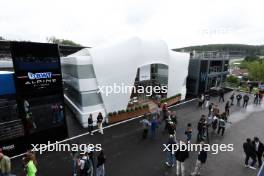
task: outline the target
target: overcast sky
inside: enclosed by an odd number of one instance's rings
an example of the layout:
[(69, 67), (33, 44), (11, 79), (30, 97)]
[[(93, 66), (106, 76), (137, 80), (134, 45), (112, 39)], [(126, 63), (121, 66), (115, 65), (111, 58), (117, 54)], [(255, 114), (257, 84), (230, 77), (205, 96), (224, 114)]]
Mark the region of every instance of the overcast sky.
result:
[(0, 0), (1, 9), (0, 12), (0, 36), (10, 40), (26, 40), (42, 42), (46, 42), (46, 37), (53, 36), (60, 38), (69, 39), (86, 46), (95, 47), (111, 40), (118, 40), (134, 36), (138, 36), (144, 38), (156, 38), (165, 40), (168, 44), (170, 48), (182, 47), (192, 45), (218, 43), (264, 44), (264, 5), (263, 0)]

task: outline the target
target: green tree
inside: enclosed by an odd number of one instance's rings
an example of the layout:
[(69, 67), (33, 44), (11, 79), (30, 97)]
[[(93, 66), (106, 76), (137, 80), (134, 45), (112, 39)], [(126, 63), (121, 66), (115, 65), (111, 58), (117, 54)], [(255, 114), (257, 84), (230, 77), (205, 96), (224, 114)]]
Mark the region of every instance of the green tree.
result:
[(1, 36), (0, 36), (0, 40), (6, 40)]
[(53, 36), (51, 37), (47, 37), (47, 42), (51, 43), (60, 44), (58, 45), (63, 45), (78, 46), (83, 46), (70, 40), (64, 39), (59, 39)]
[(232, 84), (236, 86), (238, 86), (240, 82), (239, 78), (235, 76), (231, 75), (227, 77), (226, 80), (227, 82)]
[(251, 62), (256, 61), (260, 59), (259, 57), (255, 55), (250, 55), (252, 56), (246, 56), (244, 60), (247, 62)]
[(251, 62), (247, 64), (247, 65), (249, 72), (250, 79), (254, 80), (255, 81), (259, 81), (264, 82), (264, 62), (263, 62), (260, 60), (252, 62)]

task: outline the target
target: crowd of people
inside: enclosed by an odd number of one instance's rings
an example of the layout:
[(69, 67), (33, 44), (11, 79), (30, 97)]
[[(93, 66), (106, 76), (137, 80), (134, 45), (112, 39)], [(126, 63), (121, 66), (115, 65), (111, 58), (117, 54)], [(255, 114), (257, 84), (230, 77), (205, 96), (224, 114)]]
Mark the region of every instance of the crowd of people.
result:
[[(201, 116), (197, 124), (197, 143), (202, 145), (209, 142), (209, 132), (211, 128), (212, 134), (224, 136), (226, 128), (232, 122), (229, 120), (230, 112), (230, 108), (236, 104), (236, 106), (240, 106), (247, 109), (250, 99), (250, 95), (246, 93), (237, 92), (233, 91), (230, 95), (230, 97), (225, 97), (225, 92), (222, 90), (218, 93), (219, 99), (218, 103), (211, 102), (211, 96), (207, 93), (201, 95), (198, 101), (198, 107), (202, 109), (208, 109), (208, 113), (201, 115)], [(167, 145), (171, 147), (175, 144), (183, 143), (187, 144), (192, 142), (194, 130), (192, 122), (187, 124), (184, 134), (185, 132), (186, 139), (178, 141), (176, 135), (176, 130), (178, 123), (176, 112), (169, 110), (166, 103), (162, 105), (158, 104), (157, 110), (149, 115), (145, 114), (143, 118), (140, 122), (142, 125), (143, 130), (142, 133), (142, 138), (145, 139), (149, 136), (154, 139), (157, 130), (162, 123), (164, 123), (164, 131), (168, 133), (168, 138)], [(176, 175), (185, 176), (185, 168), (184, 163), (189, 157), (189, 151), (181, 151), (179, 150), (174, 153), (170, 152), (172, 148), (166, 152), (166, 159), (165, 164), (169, 167), (176, 167)], [(246, 164), (247, 167), (252, 168), (258, 159), (260, 167), (262, 162), (261, 159), (263, 154), (262, 143), (257, 143), (258, 149), (256, 149), (256, 141), (260, 141), (258, 138), (254, 138), (255, 143), (250, 147), (252, 151), (247, 155)], [(206, 163), (207, 157), (207, 152), (202, 149), (198, 154), (197, 160), (195, 165), (194, 170), (191, 174), (192, 176), (201, 174), (201, 170), (202, 166)], [(261, 104), (262, 97), (258, 92), (254, 96), (254, 104), (258, 105)], [(249, 159), (250, 157), (253, 161), (250, 166), (247, 164)], [(220, 104), (224, 107), (223, 110), (220, 108)], [(241, 100), (244, 102), (241, 105)]]
[[(245, 143), (243, 145), (244, 152), (246, 157), (245, 160), (245, 167), (253, 169), (256, 169), (255, 165), (258, 160), (258, 167), (260, 168), (262, 165), (262, 159), (264, 151), (264, 144), (260, 141), (258, 137), (254, 137), (254, 139), (252, 140), (249, 138), (247, 138)], [(251, 164), (249, 164), (249, 159), (253, 160), (252, 161)]]
[[(219, 91), (219, 99), (218, 103), (211, 102), (211, 96), (207, 93), (201, 95), (198, 101), (198, 107), (207, 111), (200, 118), (196, 126), (197, 127), (196, 132), (193, 123), (187, 123), (184, 133), (186, 138), (183, 140), (177, 140), (176, 131), (178, 123), (178, 119), (176, 111), (170, 111), (166, 103), (162, 104), (159, 103), (155, 111), (149, 114), (145, 114), (140, 122), (142, 125), (142, 139), (144, 140), (149, 137), (152, 138), (156, 138), (157, 131), (164, 122), (164, 127), (163, 132), (167, 133), (168, 139), (167, 144), (173, 145), (183, 143), (187, 144), (193, 142), (193, 135), (195, 131), (197, 134), (196, 143), (203, 145), (210, 142), (209, 139), (210, 135), (208, 134), (211, 128), (212, 134), (224, 136), (227, 125), (229, 123), (230, 109), (233, 106), (241, 106), (246, 109), (250, 99), (250, 97), (248, 93), (242, 95), (240, 92), (232, 92), (229, 98), (225, 97), (224, 91)], [(99, 152), (95, 160), (94, 152), (90, 151), (83, 153), (71, 153), (72, 159), (72, 175), (77, 176), (105, 176), (105, 164), (106, 158), (103, 150)], [(253, 169), (256, 169), (255, 165), (258, 161), (259, 168), (262, 164), (262, 158), (264, 151), (264, 146), (258, 137), (254, 137), (252, 141), (249, 137), (243, 145), (243, 148), (246, 156), (245, 161), (245, 167)], [(187, 149), (183, 151), (179, 150), (174, 153), (167, 151), (166, 154), (166, 159), (165, 163), (167, 167), (176, 167), (176, 175), (185, 176), (185, 162), (189, 157), (189, 152)], [(38, 165), (35, 153), (31, 151), (28, 151), (22, 161), (24, 169), (24, 175), (29, 176), (36, 176)], [(201, 169), (207, 160), (207, 153), (202, 147), (197, 156), (193, 172), (190, 173), (193, 176), (201, 174)], [(12, 176), (11, 171), (11, 163), (10, 158), (0, 152), (0, 176)], [(99, 133), (103, 134), (103, 117), (102, 113), (99, 113), (96, 120)], [(88, 118), (88, 133), (93, 136), (94, 128), (94, 121), (91, 113)], [(255, 93), (253, 103), (257, 105), (261, 104), (262, 96), (260, 93)], [(220, 105), (224, 107), (222, 112)], [(249, 164), (250, 159), (253, 161)], [(241, 99), (244, 102), (241, 104)]]
[(95, 159), (94, 154), (94, 152), (89, 150), (88, 152), (82, 153), (75, 152), (71, 153), (72, 157), (73, 164), (73, 168), (72, 171), (73, 171), (72, 175), (75, 176), (95, 176), (93, 175), (100, 176), (105, 176), (105, 167), (106, 157), (103, 150), (100, 151), (97, 157), (97, 159)]
[[(99, 112), (97, 116), (96, 123), (97, 123), (98, 131), (100, 134), (103, 134), (103, 120), (104, 120), (103, 116), (101, 112)], [(92, 135), (91, 136), (93, 135), (94, 121), (91, 113), (88, 118), (88, 134)]]
[[(157, 110), (150, 114), (150, 118), (146, 113), (143, 118), (140, 122), (142, 125), (142, 138), (145, 139), (149, 136), (154, 139), (156, 131), (162, 123), (164, 123), (164, 127), (163, 131), (169, 135), (168, 139), (167, 144), (170, 150), (166, 151), (166, 159), (165, 163), (167, 167), (176, 167), (176, 175), (180, 175), (185, 176), (185, 162), (189, 157), (189, 150), (178, 150), (174, 153), (171, 152), (173, 144), (182, 143), (190, 143), (192, 139), (193, 129), (192, 124), (188, 122), (185, 132), (186, 140), (182, 141), (178, 141), (176, 137), (176, 128), (178, 123), (178, 119), (175, 111), (169, 111), (166, 102), (162, 105), (158, 104)], [(207, 152), (202, 149), (198, 154), (197, 159), (194, 170), (190, 175), (199, 175), (202, 165), (206, 162), (207, 158)], [(198, 142), (203, 145), (204, 141), (202, 139)], [(201, 139), (204, 133), (200, 133), (201, 137)], [(205, 116), (202, 116), (202, 119), (205, 119)], [(150, 129), (150, 134), (148, 133)]]
[[(72, 160), (72, 174), (70, 175), (77, 176), (105, 176), (105, 167), (106, 157), (103, 150), (100, 151), (96, 159), (95, 159), (93, 151), (88, 151), (88, 147), (87, 146), (87, 151), (84, 153), (75, 152), (71, 152)], [(23, 169), (22, 173), (20, 173), (20, 175), (27, 176), (36, 176), (38, 172), (38, 163), (37, 161), (35, 152), (28, 150), (22, 159), (22, 163)], [(7, 156), (0, 152), (0, 176), (16, 176), (11, 173), (11, 159)]]
[[(105, 176), (105, 169), (104, 165), (105, 161), (105, 156), (103, 151), (102, 151), (98, 154), (96, 166), (95, 164), (95, 160), (92, 151), (88, 151), (85, 153), (80, 153), (76, 152), (71, 154), (73, 161), (72, 165), (73, 165), (72, 169), (73, 173), (70, 175), (77, 176), (94, 176), (92, 175), (101, 176)], [(22, 175), (29, 176), (36, 176), (37, 174), (38, 169), (37, 168), (38, 164), (36, 158), (35, 152), (29, 151), (28, 151), (22, 159), (23, 168), (23, 172)], [(11, 172), (11, 161), (9, 157), (5, 155), (0, 151), (0, 176), (14, 176)], [(96, 123), (98, 127), (98, 132), (103, 135), (103, 120), (104, 120), (103, 116), (101, 112), (99, 112), (96, 119)], [(88, 118), (88, 134), (93, 135), (94, 121), (91, 113)]]
[[(31, 151), (28, 151), (24, 156), (22, 159), (22, 164), (23, 168), (22, 175), (25, 176), (36, 176), (37, 170), (37, 162), (35, 152)], [(0, 152), (0, 176), (15, 176), (15, 175), (11, 173), (11, 159), (7, 156)]]

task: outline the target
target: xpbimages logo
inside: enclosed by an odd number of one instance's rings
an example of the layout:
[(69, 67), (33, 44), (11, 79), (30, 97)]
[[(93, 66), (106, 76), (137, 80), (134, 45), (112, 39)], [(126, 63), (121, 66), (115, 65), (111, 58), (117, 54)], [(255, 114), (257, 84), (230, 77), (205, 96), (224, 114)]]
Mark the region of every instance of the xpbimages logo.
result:
[(234, 147), (233, 144), (211, 144), (213, 145), (203, 143), (197, 144), (193, 144), (189, 142), (187, 143), (185, 143), (181, 141), (179, 143), (173, 144), (163, 144), (164, 149), (162, 150), (165, 152), (170, 152), (173, 154), (178, 151), (186, 151), (186, 150), (190, 152), (199, 152), (203, 150), (204, 151), (208, 152), (212, 152), (212, 154), (218, 154), (220, 150), (220, 152), (230, 152), (234, 151)]
[(165, 86), (132, 86), (126, 85), (123, 83), (119, 85), (115, 83), (112, 85), (102, 86), (98, 86), (98, 89), (97, 93), (106, 94), (104, 95), (108, 96), (113, 93), (116, 94), (132, 94), (130, 93), (144, 94), (147, 96), (152, 96), (153, 92), (155, 94), (165, 94), (167, 93), (167, 89), (168, 87), (164, 85)]
[(57, 151), (62, 152), (79, 152), (82, 154), (87, 153), (85, 152), (95, 151), (97, 152), (102, 150), (102, 148), (101, 144), (69, 144), (61, 143), (55, 142), (57, 143), (51, 143), (49, 140), (47, 144), (31, 144), (32, 148), (33, 147), (32, 151), (38, 152), (41, 154), (44, 152), (48, 151), (49, 152)]

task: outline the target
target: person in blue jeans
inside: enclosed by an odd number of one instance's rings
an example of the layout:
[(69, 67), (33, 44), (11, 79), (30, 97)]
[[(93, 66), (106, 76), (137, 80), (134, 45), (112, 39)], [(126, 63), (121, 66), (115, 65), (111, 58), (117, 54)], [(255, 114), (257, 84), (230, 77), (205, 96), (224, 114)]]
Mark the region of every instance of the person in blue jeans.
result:
[(71, 152), (72, 162), (72, 174), (73, 176), (77, 176), (78, 172), (78, 161), (80, 158), (79, 159), (79, 154), (76, 152)]
[(151, 121), (151, 137), (154, 138), (156, 134), (157, 126), (158, 128), (158, 123), (157, 119), (155, 115), (153, 115), (153, 117)]
[(188, 123), (187, 126), (185, 133), (185, 134), (187, 138), (187, 142), (190, 142), (192, 137), (192, 124), (190, 123)]
[(176, 145), (176, 140), (175, 142), (174, 137), (175, 136), (171, 135), (170, 134), (169, 139), (167, 143), (168, 146), (169, 144), (169, 150), (166, 151), (166, 160), (165, 164), (169, 167), (174, 167), (176, 162), (175, 155), (172, 150), (173, 147), (171, 146)]

